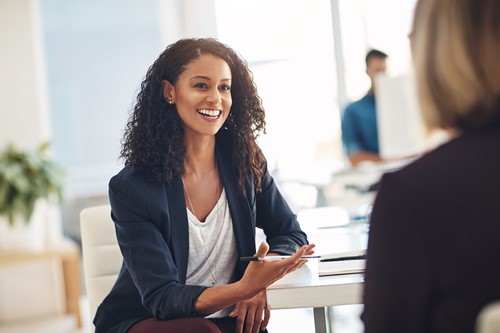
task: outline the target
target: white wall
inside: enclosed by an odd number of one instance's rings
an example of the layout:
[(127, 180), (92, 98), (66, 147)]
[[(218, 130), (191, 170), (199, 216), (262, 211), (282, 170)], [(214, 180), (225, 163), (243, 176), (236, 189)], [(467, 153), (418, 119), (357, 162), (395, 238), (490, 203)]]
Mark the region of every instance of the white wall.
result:
[(40, 36), (38, 2), (37, 0), (0, 0), (0, 67), (1, 78), (0, 83), (0, 98), (1, 102), (0, 111), (0, 147), (4, 146), (6, 142), (12, 141), (21, 147), (32, 148), (39, 144), (41, 140), (48, 139), (50, 135), (49, 130), (49, 122), (47, 112), (47, 96), (45, 82), (44, 63)]

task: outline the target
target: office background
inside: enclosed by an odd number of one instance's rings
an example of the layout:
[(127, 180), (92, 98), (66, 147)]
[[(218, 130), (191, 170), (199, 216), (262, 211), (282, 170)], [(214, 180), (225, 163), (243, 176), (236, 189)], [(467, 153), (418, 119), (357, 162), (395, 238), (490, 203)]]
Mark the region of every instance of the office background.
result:
[[(248, 61), (267, 112), (268, 133), (259, 140), (277, 179), (298, 179), (294, 186), (283, 186), (295, 210), (317, 206), (317, 188), (304, 181), (314, 175), (329, 175), (346, 167), (340, 136), (340, 115), (346, 103), (362, 96), (370, 85), (365, 73), (364, 56), (368, 48), (378, 48), (389, 54), (388, 75), (397, 77), (411, 74), (408, 36), (414, 0), (106, 0), (0, 0), (0, 101), (0, 149), (10, 141), (24, 148), (32, 148), (47, 138), (52, 143), (52, 156), (66, 171), (65, 199), (61, 206), (61, 233), (79, 242), (78, 214), (81, 208), (107, 202), (107, 181), (122, 166), (118, 157), (123, 129), (143, 77), (148, 68), (167, 44), (184, 37), (215, 37), (234, 48)], [(0, 333), (2, 325), (11, 325), (10, 310), (1, 315), (17, 301), (0, 296)], [(9, 289), (8, 284), (18, 276), (6, 267), (1, 267), (0, 288)], [(26, 274), (35, 276), (51, 275), (38, 266), (33, 266)], [(22, 317), (14, 313), (14, 324)]]

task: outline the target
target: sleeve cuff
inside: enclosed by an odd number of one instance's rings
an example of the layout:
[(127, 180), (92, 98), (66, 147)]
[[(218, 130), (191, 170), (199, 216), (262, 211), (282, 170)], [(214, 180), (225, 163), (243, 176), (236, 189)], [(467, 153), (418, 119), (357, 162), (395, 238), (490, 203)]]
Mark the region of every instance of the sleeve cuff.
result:
[(281, 255), (291, 255), (295, 253), (299, 248), (299, 246), (297, 245), (292, 245), (280, 244), (282, 245), (278, 245), (270, 247), (269, 252), (277, 253)]

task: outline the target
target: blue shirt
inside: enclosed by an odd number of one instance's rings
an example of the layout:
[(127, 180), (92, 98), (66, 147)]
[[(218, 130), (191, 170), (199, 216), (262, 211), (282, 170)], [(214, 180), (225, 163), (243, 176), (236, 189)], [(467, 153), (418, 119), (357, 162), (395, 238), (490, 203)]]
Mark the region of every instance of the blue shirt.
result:
[(361, 99), (348, 105), (344, 113), (342, 120), (342, 139), (348, 156), (349, 155), (361, 151), (367, 151), (375, 154), (379, 154), (378, 130), (377, 125), (376, 108), (374, 95), (369, 93)]

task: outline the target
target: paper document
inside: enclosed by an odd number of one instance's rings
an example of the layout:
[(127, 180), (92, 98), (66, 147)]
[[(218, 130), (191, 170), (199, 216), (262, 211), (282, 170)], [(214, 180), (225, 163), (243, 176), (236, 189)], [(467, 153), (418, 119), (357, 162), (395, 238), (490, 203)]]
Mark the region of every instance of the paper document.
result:
[(366, 260), (366, 250), (360, 250), (356, 251), (353, 251), (334, 253), (322, 255), (318, 266), (319, 276), (337, 275), (348, 274), (363, 273), (365, 268)]
[(320, 262), (318, 267), (319, 275), (320, 276), (336, 275), (349, 274), (363, 273), (365, 268), (365, 264), (366, 260), (364, 259), (359, 259), (355, 260), (338, 261), (330, 262)]
[(355, 250), (357, 251), (336, 252), (338, 253), (321, 254), (320, 257), (320, 261), (339, 261), (343, 260), (360, 259), (364, 259), (366, 255), (366, 250)]

